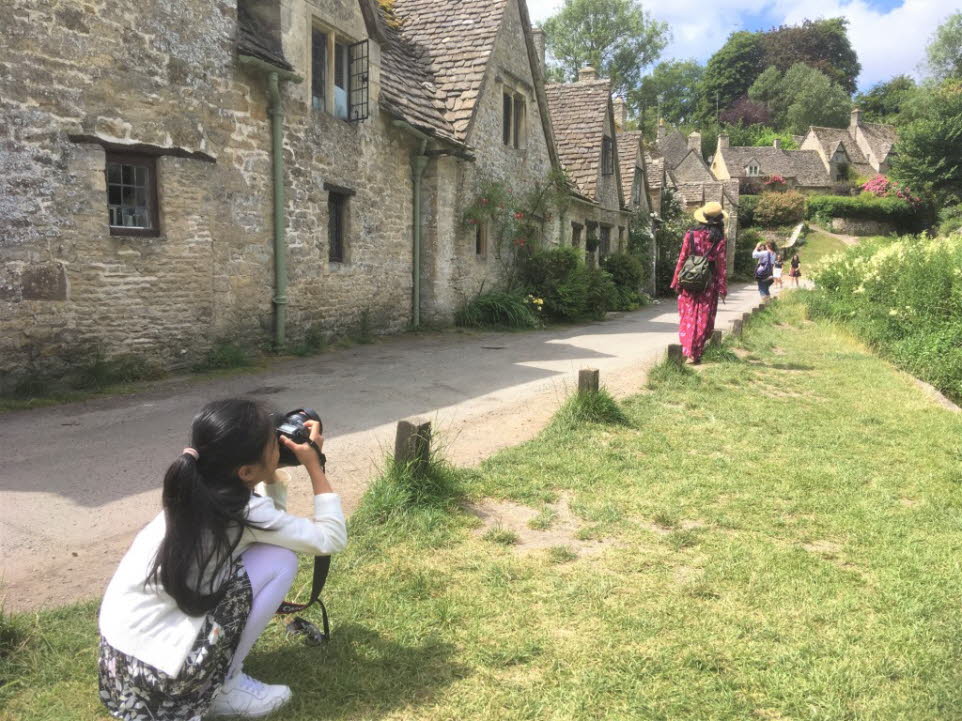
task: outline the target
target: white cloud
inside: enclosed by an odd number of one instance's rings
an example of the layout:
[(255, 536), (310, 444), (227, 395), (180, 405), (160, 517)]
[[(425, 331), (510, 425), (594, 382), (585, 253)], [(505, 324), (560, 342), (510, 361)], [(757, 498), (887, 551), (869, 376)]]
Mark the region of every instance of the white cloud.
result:
[[(743, 28), (745, 14), (764, 14), (772, 18), (772, 25), (799, 23), (805, 19), (842, 16), (850, 19), (849, 36), (863, 66), (859, 84), (863, 89), (901, 73), (915, 74), (919, 65), (924, 59), (925, 47), (938, 25), (951, 13), (962, 9), (962, 0), (905, 0), (901, 6), (887, 11), (873, 8), (867, 0), (807, 0), (804, 4), (793, 0), (676, 0), (669, 3), (659, 3), (649, 0), (643, 5), (656, 18), (670, 24), (674, 38), (662, 57), (682, 59), (693, 58), (703, 62), (723, 44), (730, 33)], [(564, 0), (527, 0), (533, 21), (542, 21), (562, 6)]]

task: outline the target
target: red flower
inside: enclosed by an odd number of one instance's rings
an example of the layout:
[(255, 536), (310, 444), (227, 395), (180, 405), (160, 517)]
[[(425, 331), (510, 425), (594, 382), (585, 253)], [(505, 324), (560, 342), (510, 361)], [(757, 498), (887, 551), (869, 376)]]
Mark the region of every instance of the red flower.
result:
[(524, 218), (524, 213), (522, 212), (517, 212), (513, 215), (516, 220), (520, 220)]

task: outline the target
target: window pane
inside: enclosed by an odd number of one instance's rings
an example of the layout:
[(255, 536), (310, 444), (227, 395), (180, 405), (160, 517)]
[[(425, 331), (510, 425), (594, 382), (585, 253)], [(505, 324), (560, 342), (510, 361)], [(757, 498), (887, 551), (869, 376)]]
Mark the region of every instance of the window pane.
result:
[(145, 187), (147, 183), (147, 168), (143, 166), (135, 166), (135, 182), (137, 186)]
[(513, 144), (515, 148), (520, 148), (523, 125), (522, 127), (524, 112), (524, 99), (520, 96), (516, 96), (514, 99), (514, 119), (513, 117), (514, 133)]
[(122, 183), (132, 185), (134, 182), (133, 166), (125, 164), (122, 167)]
[(121, 165), (118, 163), (107, 163), (107, 179), (108, 183), (121, 183)]
[(327, 34), (315, 29), (312, 34), (312, 107), (319, 110), (326, 110), (326, 92), (325, 94), (327, 67)]
[(503, 94), (503, 143), (506, 145), (511, 145), (512, 125), (512, 110), (513, 106), (512, 97), (507, 94)]
[(108, 203), (111, 205), (117, 206), (121, 205), (122, 201), (121, 187), (117, 185), (110, 185), (108, 188)]
[(336, 43), (335, 48), (334, 98), (335, 104), (335, 116), (347, 120), (349, 111), (349, 84), (348, 73), (349, 69), (348, 52), (348, 46), (342, 43)]

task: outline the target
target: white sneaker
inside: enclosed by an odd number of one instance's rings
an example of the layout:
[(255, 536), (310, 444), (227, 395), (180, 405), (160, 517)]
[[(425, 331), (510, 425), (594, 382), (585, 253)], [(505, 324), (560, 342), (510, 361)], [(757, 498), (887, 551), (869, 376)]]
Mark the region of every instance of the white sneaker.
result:
[(207, 717), (236, 716), (250, 718), (256, 718), (266, 716), (280, 708), (290, 700), (292, 693), (287, 685), (268, 685), (252, 678), (243, 672), (239, 672), (225, 682), (215, 697), (208, 711)]

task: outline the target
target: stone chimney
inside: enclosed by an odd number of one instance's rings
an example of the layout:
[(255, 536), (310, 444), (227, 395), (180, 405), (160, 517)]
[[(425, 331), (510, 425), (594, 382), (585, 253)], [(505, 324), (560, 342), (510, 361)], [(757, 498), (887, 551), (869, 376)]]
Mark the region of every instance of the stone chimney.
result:
[(660, 142), (665, 138), (667, 133), (665, 124), (663, 118), (660, 118), (658, 124), (656, 134), (656, 141)]
[(627, 102), (622, 98), (616, 96), (613, 100), (614, 116), (614, 120), (616, 131), (622, 131), (625, 129), (627, 122)]
[(854, 107), (851, 113), (850, 125), (849, 128), (850, 132), (854, 133), (855, 129), (861, 124), (861, 111), (858, 107)]
[(592, 81), (597, 79), (597, 71), (592, 66), (587, 66), (578, 71), (578, 82)]
[(702, 137), (700, 133), (696, 131), (694, 131), (688, 135), (688, 148), (693, 151), (699, 154), (701, 153), (701, 147)]
[(543, 30), (537, 27), (532, 27), (531, 32), (538, 57), (540, 59), (542, 71), (545, 69), (545, 34)]
[(716, 153), (721, 150), (729, 148), (729, 135), (725, 133), (719, 133), (717, 140), (717, 149)]
[(775, 138), (773, 143), (773, 147), (777, 150), (781, 150), (781, 141), (779, 138)]

